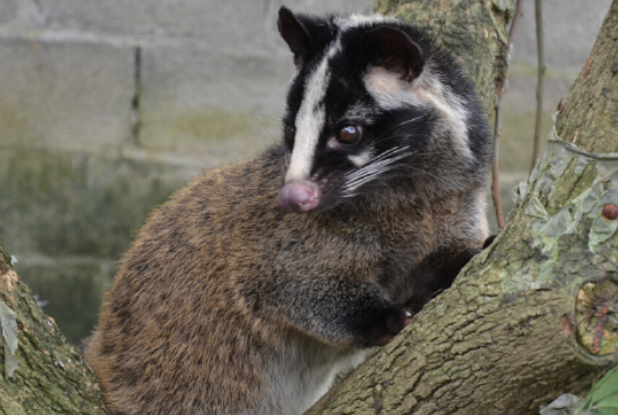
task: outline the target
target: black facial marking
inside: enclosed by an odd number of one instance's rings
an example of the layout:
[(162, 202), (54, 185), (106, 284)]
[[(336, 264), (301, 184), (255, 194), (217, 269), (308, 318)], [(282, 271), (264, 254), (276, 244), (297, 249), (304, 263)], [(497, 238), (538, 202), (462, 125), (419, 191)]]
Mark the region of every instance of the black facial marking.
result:
[(323, 19), (316, 17), (297, 13), (293, 13), (287, 8), (283, 6), (279, 11), (278, 30), (283, 39), (288, 45), (294, 56), (294, 61), (298, 69), (305, 66), (318, 54), (324, 51), (327, 45), (332, 42), (336, 34), (337, 28), (332, 24), (331, 19)]
[(287, 142), (290, 147), (293, 147), (296, 131), (295, 127), (291, 126), (287, 125), (289, 126), (285, 126), (284, 131), (284, 136)]
[[(283, 118), (285, 126), (294, 126), (303, 98), (311, 92), (306, 90), (308, 80), (334, 44), (339, 47), (327, 56), (328, 84), (319, 105), (324, 107), (325, 121), (317, 140), (309, 178), (320, 186), (322, 200), (318, 210), (326, 210), (381, 187), (398, 187), (403, 183), (412, 188), (431, 182), (439, 184), (433, 186), (437, 189), (445, 183), (444, 191), (452, 191), (474, 181), (483, 181), (477, 171), (486, 167), (491, 157), (488, 144), (490, 140), (486, 122), (472, 86), (457, 63), (419, 29), (393, 21), (371, 21), (347, 27), (342, 33), (334, 17), (320, 19), (295, 14), (292, 20), (284, 9), (279, 16), (282, 35), (295, 54), (301, 49), (302, 63), (288, 93), (286, 112)], [(442, 90), (455, 97), (470, 114), (466, 124), (472, 159), (467, 160), (455, 141), (453, 129), (439, 107), (434, 107), (426, 101), (402, 100), (398, 107), (393, 107), (404, 93), (395, 96), (387, 109), (382, 108), (365, 84), (372, 68), (380, 66), (395, 77), (409, 83), (413, 89), (423, 73), (442, 84)], [(284, 141), (289, 152), (293, 150), (287, 135), (284, 131)], [(309, 37), (308, 43), (304, 34), (305, 29)], [(436, 93), (427, 89), (426, 94)]]
[(365, 53), (372, 65), (381, 66), (388, 70), (399, 74), (400, 78), (406, 81), (410, 82), (419, 76), (422, 70), (424, 62), (422, 50), (418, 44), (412, 40), (410, 36), (400, 29), (392, 27), (383, 26), (367, 31), (362, 37), (361, 42), (366, 48)]

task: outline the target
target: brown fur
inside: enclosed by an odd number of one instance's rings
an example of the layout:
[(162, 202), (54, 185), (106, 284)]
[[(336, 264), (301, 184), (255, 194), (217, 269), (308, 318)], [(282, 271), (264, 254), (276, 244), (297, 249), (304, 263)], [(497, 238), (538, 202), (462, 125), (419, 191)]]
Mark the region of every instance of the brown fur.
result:
[(466, 205), (475, 197), (465, 192), (422, 204), (417, 197), (378, 195), (370, 201), (362, 200), (321, 213), (286, 215), (275, 201), (285, 173), (283, 150), (276, 147), (252, 161), (206, 172), (152, 214), (127, 255), (103, 303), (100, 323), (84, 354), (98, 377), (108, 408), (112, 414), (273, 414), (280, 410), (263, 403), (274, 376), (270, 368), (295, 364), (290, 347), (300, 347), (305, 360), (352, 353), (356, 346), (347, 334), (326, 328), (327, 336), (312, 331), (307, 319), (314, 311), (325, 307), (333, 320), (349, 311), (345, 301), (362, 286), (383, 293), (401, 305), (412, 294), (426, 295), (436, 287), (423, 287), (424, 282), (410, 283), (425, 258), (447, 241), (448, 250), (479, 249), (486, 235), (466, 219)]

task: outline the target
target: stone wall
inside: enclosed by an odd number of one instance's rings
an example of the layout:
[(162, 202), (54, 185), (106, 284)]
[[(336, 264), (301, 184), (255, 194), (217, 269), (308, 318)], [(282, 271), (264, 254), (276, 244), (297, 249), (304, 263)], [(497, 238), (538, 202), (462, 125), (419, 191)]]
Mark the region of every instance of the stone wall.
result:
[[(8, 251), (18, 258), (17, 270), (47, 304), (46, 310), (55, 317), (72, 340), (80, 338), (92, 327), (100, 294), (112, 277), (116, 264), (149, 210), (202, 169), (250, 157), (279, 137), (279, 120), (288, 78), (293, 70), (290, 54), (276, 32), (276, 12), (283, 2), (279, 0), (0, 0), (0, 221), (0, 238)], [(545, 19), (548, 24), (548, 58), (550, 66), (547, 103), (552, 107), (564, 95), (587, 55), (610, 1), (545, 0)], [(525, 174), (511, 156), (530, 139), (517, 116), (527, 118), (533, 110), (535, 61), (533, 0), (526, 0), (526, 10), (514, 51), (513, 79), (505, 107), (517, 117), (505, 120), (521, 136), (506, 142), (508, 178), (504, 192)], [(294, 10), (320, 13), (333, 10), (341, 13), (371, 11), (371, 0), (299, 0), (285, 3)]]

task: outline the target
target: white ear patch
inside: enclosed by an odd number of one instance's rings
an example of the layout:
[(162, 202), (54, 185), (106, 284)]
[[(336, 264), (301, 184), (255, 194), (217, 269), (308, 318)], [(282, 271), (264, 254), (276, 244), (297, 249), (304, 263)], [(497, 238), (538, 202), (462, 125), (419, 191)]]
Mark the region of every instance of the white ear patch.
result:
[(369, 70), (364, 79), (365, 86), (381, 108), (391, 110), (404, 107), (408, 105), (421, 106), (435, 109), (441, 116), (444, 122), (440, 128), (450, 132), (455, 144), (464, 157), (473, 158), (469, 143), (466, 124), (469, 114), (460, 98), (450, 92), (431, 71), (430, 65), (426, 65), (421, 75), (411, 83), (404, 81), (396, 74), (381, 67), (374, 67)]
[(411, 84), (401, 79), (395, 74), (382, 67), (377, 66), (370, 69), (366, 75), (364, 81), (366, 89), (374, 98), (380, 107), (386, 110), (391, 110), (399, 108), (407, 104), (416, 105), (422, 105), (412, 90)]

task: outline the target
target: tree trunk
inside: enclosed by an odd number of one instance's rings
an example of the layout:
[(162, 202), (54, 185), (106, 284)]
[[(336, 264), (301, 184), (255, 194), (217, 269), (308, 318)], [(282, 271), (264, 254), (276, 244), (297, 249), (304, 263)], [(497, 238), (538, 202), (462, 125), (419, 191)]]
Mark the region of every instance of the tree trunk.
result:
[[(2, 338), (0, 342), (5, 347), (0, 347), (0, 369), (6, 369), (0, 379), (0, 414), (12, 415), (31, 414), (105, 414), (94, 374), (60, 332), (54, 321), (45, 315), (27, 288), (10, 267), (10, 259), (0, 244), (0, 315)], [(17, 334), (17, 349), (10, 347), (15, 345), (14, 328)]]
[[(451, 288), (425, 307), (408, 328), (317, 403), (307, 414), (475, 414), (515, 414), (536, 413), (541, 402), (550, 401), (562, 392), (579, 393), (588, 389), (592, 380), (616, 360), (618, 344), (612, 313), (618, 301), (618, 239), (615, 231), (618, 225), (613, 206), (618, 204), (618, 155), (595, 153), (617, 151), (618, 53), (618, 0), (615, 0), (592, 54), (559, 117), (556, 131), (565, 141), (551, 142), (527, 185), (520, 186), (517, 205), (505, 229), (493, 245), (468, 265)], [(0, 245), (0, 305), (4, 350), (0, 352), (2, 367), (10, 370), (13, 355), (20, 368), (0, 378), (0, 413), (13, 414), (40, 413), (85, 414), (104, 413), (92, 373), (43, 312), (10, 267)], [(496, 7), (502, 1), (440, 0), (395, 1), (379, 0), (377, 10), (396, 14), (418, 23), (424, 23), (463, 59), (478, 87), (488, 112), (493, 110), (495, 89), (502, 87), (505, 70), (507, 12)], [(11, 318), (1, 304), (16, 312), (18, 349), (12, 353)]]
[(527, 183), (519, 186), (516, 205), (507, 225), (491, 247), (476, 257), (461, 273), (452, 287), (425, 307), (401, 335), (360, 367), (315, 405), (307, 414), (459, 414), (537, 414), (540, 404), (554, 399), (563, 392), (578, 394), (587, 391), (593, 381), (618, 359), (618, 333), (614, 313), (618, 307), (618, 156), (618, 41), (618, 0), (614, 1), (592, 53), (570, 94), (567, 105), (556, 121), (556, 133)]

